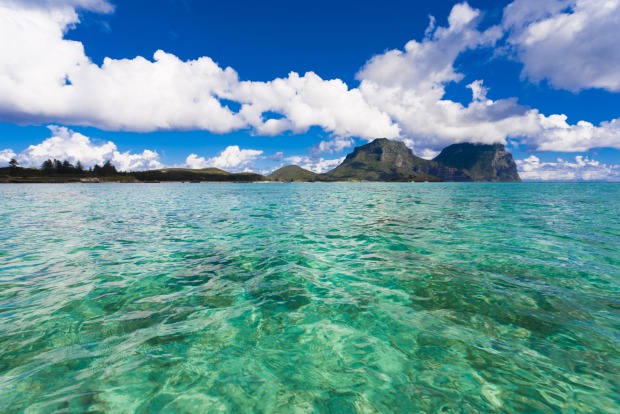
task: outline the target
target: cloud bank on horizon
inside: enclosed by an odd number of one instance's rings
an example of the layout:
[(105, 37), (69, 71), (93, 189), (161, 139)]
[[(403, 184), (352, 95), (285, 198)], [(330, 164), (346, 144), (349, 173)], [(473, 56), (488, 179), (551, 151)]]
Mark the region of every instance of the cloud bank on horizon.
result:
[[(467, 51), (490, 47), (509, 54), (523, 64), (523, 76), (536, 83), (546, 79), (553, 87), (570, 91), (597, 88), (612, 92), (620, 92), (620, 51), (610, 33), (618, 32), (620, 0), (595, 1), (591, 0), (516, 0), (505, 8), (501, 23), (480, 31), (481, 11), (461, 2), (452, 8), (445, 28), (431, 22), (422, 41), (410, 40), (403, 49), (389, 50), (373, 57), (357, 72), (358, 87), (350, 87), (340, 79), (325, 80), (313, 72), (295, 73), (266, 82), (243, 80), (233, 68), (222, 68), (209, 57), (186, 61), (159, 49), (152, 58), (105, 59), (100, 67), (89, 59), (81, 42), (66, 39), (65, 33), (80, 22), (78, 10), (113, 14), (114, 6), (105, 0), (0, 0), (0, 121), (18, 123), (51, 123), (86, 126), (115, 131), (204, 130), (221, 134), (248, 128), (254, 134), (271, 136), (288, 132), (299, 133), (317, 125), (333, 137), (316, 145), (317, 153), (342, 150), (353, 144), (352, 136), (367, 139), (386, 137), (405, 141), (418, 154), (429, 154), (456, 142), (506, 143), (509, 138), (538, 151), (578, 152), (602, 147), (620, 149), (620, 117), (595, 125), (585, 120), (570, 124), (564, 114), (542, 114), (539, 110), (519, 105), (516, 98), (490, 99), (482, 78), (469, 84), (473, 99), (466, 105), (445, 98), (447, 85), (464, 79), (454, 65), (458, 57)], [(25, 164), (38, 165), (41, 154), (70, 158), (79, 153), (91, 154), (92, 162), (110, 159), (129, 169), (153, 168), (161, 163), (156, 152), (147, 150), (140, 154), (120, 153), (111, 142), (96, 147), (88, 138), (64, 128), (51, 127), (53, 137), (17, 155), (10, 150), (0, 151), (0, 163), (10, 152)], [(214, 167), (236, 169), (248, 168), (263, 152), (231, 146), (210, 160), (192, 153), (185, 162), (191, 168)], [(337, 162), (316, 157), (290, 158), (318, 171)], [(535, 179), (535, 163), (522, 161)], [(229, 102), (239, 103), (240, 109), (233, 111)]]
[(39, 144), (30, 146), (19, 154), (15, 154), (11, 149), (0, 152), (0, 162), (7, 162), (12, 158), (17, 158), (21, 165), (39, 167), (47, 159), (69, 160), (73, 165), (80, 161), (85, 167), (91, 167), (97, 164), (102, 165), (105, 161), (109, 160), (122, 171), (127, 171), (163, 168), (164, 166), (159, 160), (159, 153), (146, 149), (141, 153), (119, 152), (115, 143), (109, 141), (98, 145), (85, 135), (73, 131), (65, 127), (49, 126), (52, 136)]

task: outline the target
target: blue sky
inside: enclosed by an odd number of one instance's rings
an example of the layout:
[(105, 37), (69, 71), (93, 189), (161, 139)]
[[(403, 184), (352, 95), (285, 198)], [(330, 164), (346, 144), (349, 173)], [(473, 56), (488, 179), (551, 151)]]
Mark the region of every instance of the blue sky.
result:
[(603, 2), (551, 0), (481, 1), (384, 1), (365, 4), (351, 1), (314, 1), (210, 2), (194, 0), (56, 0), (0, 0), (0, 91), (0, 165), (14, 155), (24, 165), (37, 165), (44, 156), (82, 159), (88, 164), (109, 158), (122, 167), (134, 169), (176, 165), (192, 167), (215, 166), (230, 170), (266, 171), (291, 162), (319, 171), (331, 168), (355, 146), (380, 136), (404, 140), (417, 154), (429, 157), (453, 141), (506, 142), (526, 178), (620, 180), (620, 119), (620, 53), (614, 40), (619, 37), (620, 0)]

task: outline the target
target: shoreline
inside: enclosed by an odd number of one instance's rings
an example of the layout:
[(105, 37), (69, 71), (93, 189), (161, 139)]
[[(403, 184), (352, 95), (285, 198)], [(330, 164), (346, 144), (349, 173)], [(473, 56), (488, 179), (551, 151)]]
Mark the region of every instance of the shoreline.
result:
[(355, 184), (375, 184), (379, 183), (386, 184), (452, 184), (456, 183), (461, 184), (620, 184), (620, 181), (530, 181), (512, 182), (490, 181), (445, 181), (441, 182), (413, 181), (313, 181), (200, 181), (196, 182), (184, 181), (104, 181), (97, 182), (69, 181), (47, 181), (27, 180), (25, 181), (0, 181), (0, 185), (39, 184), (100, 184), (104, 185), (109, 184), (303, 184), (336, 184), (340, 183)]

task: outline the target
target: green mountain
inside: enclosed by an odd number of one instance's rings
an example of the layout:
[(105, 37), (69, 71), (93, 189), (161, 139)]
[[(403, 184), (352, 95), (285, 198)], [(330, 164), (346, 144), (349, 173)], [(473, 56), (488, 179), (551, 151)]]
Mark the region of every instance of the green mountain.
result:
[(367, 144), (355, 148), (353, 152), (347, 156), (343, 162), (333, 170), (323, 175), (330, 181), (440, 181), (440, 179), (422, 170), (421, 166), (429, 162), (414, 155), (410, 149), (402, 142), (379, 138)]
[(474, 181), (465, 170), (445, 166), (434, 161), (425, 160), (425, 163), (420, 164), (416, 169), (416, 171), (436, 177), (441, 181), (454, 182), (469, 182)]
[(306, 182), (325, 181), (326, 179), (322, 176), (313, 172), (304, 169), (296, 165), (289, 165), (280, 168), (268, 175), (268, 178), (274, 181), (287, 182)]
[(475, 181), (516, 182), (520, 181), (516, 165), (510, 153), (506, 151), (503, 145), (499, 144), (490, 145), (465, 143), (452, 145), (443, 150), (438, 157), (431, 161), (415, 156), (409, 148), (402, 142), (380, 138), (354, 149), (337, 168), (323, 175), (331, 181)]
[(117, 172), (115, 168), (109, 175), (100, 167), (90, 171), (77, 170), (63, 171), (14, 167), (0, 168), (0, 182), (92, 182), (111, 181), (134, 182), (174, 181), (197, 182), (248, 182), (267, 181), (298, 182), (331, 181), (386, 181), (390, 182), (409, 181), (466, 181), (521, 182), (513, 156), (500, 144), (493, 145), (465, 143), (451, 145), (443, 150), (434, 160), (426, 160), (416, 156), (412, 152), (403, 142), (379, 138), (367, 144), (355, 148), (339, 166), (325, 174), (317, 174), (294, 165), (285, 166), (271, 173), (268, 177), (253, 172), (231, 173), (216, 168), (196, 169), (174, 168), (132, 172)]
[(459, 169), (464, 171), (470, 176), (473, 181), (510, 182), (521, 182), (512, 154), (508, 152), (502, 144), (495, 144), (491, 145), (485, 144), (461, 143), (451, 145), (445, 148), (434, 160), (437, 163), (446, 167)]

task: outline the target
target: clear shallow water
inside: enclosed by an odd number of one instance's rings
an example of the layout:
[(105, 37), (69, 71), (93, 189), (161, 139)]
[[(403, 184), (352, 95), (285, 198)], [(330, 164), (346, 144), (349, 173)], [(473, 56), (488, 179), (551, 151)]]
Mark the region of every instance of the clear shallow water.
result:
[(620, 398), (620, 185), (606, 184), (197, 184), (89, 185), (0, 185), (0, 412), (362, 412), (617, 412)]

